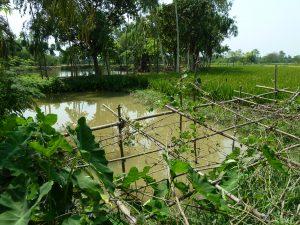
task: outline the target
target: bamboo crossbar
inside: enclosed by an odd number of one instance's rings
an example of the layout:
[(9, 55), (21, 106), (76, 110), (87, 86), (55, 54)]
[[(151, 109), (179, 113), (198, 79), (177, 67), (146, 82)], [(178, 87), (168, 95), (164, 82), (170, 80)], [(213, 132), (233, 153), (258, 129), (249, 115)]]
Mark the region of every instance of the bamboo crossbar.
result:
[(188, 115), (168, 105), (165, 106), (165, 107), (172, 111), (177, 113), (190, 120), (195, 122), (200, 125), (214, 132), (218, 132), (219, 135), (220, 133), (220, 135), (230, 139), (233, 140), (237, 141), (237, 138), (236, 138), (231, 135), (227, 134), (223, 132), (217, 131), (216, 129), (212, 128), (205, 124), (201, 123), (195, 119)]
[[(286, 132), (279, 129), (275, 128), (272, 127), (259, 122), (257, 122), (257, 124), (271, 130), (276, 131), (274, 132), (279, 133), (281, 134), (297, 140), (300, 141), (300, 137), (297, 136)], [(231, 112), (236, 115), (247, 120), (248, 121), (253, 121), (253, 120), (231, 109), (224, 106), (217, 104), (219, 103), (213, 103), (216, 105), (221, 107), (226, 110)]]
[[(296, 92), (289, 91), (285, 89), (279, 89), (275, 90), (278, 92), (282, 92), (292, 94), (296, 94)], [(274, 88), (260, 85), (256, 85), (256, 87), (257, 87), (270, 90), (274, 90)]]
[[(166, 111), (168, 112), (164, 112), (152, 115), (147, 116), (139, 117), (135, 119), (132, 120), (134, 121), (138, 121), (147, 120), (153, 118), (155, 118), (168, 115), (174, 114), (174, 112), (170, 111)], [(94, 127), (91, 128), (92, 131), (96, 131), (105, 129), (119, 126), (120, 124), (120, 122), (114, 122), (116, 123), (111, 123), (107, 124)], [(64, 136), (67, 137), (70, 135), (67, 133), (65, 133)]]
[[(253, 98), (257, 98), (259, 99), (266, 100), (274, 102), (277, 102), (277, 100), (266, 98), (262, 96), (258, 95), (254, 95), (246, 92), (235, 90), (234, 91), (234, 92), (239, 93), (250, 96)], [(274, 92), (270, 92), (268, 93), (264, 93), (264, 95), (271, 94), (275, 93)], [(246, 98), (247, 99), (243, 98), (246, 100), (250, 100)]]
[[(207, 101), (211, 102), (214, 105), (221, 107), (221, 108), (226, 110), (238, 116), (247, 120), (248, 121), (253, 121), (253, 120), (231, 109), (225, 106), (206, 97), (201, 97)], [(259, 122), (257, 122), (257, 124), (264, 127), (268, 129), (270, 129), (276, 132), (284, 135), (297, 140), (300, 141), (300, 137), (297, 136), (286, 132), (279, 129), (275, 128), (272, 127)], [(199, 91), (204, 92), (200, 88), (195, 85), (193, 86)], [(291, 93), (295, 94), (294, 92)]]
[[(260, 98), (260, 97), (272, 94), (274, 94), (274, 92), (269, 92), (265, 93), (257, 95), (244, 98), (244, 99), (248, 100), (249, 99)], [(224, 104), (237, 102), (239, 100), (235, 99), (230, 99), (232, 100), (228, 100), (219, 102), (219, 104)], [(206, 104), (202, 104), (198, 106), (195, 106), (195, 109), (201, 108), (209, 106), (211, 106), (214, 104), (212, 103), (204, 103)], [(195, 86), (194, 84), (191, 85)]]

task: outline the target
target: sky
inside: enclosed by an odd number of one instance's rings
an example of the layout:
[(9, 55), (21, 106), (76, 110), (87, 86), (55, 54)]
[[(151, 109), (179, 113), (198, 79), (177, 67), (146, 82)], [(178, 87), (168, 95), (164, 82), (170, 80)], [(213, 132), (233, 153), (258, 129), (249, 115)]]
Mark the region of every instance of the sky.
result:
[[(233, 0), (233, 6), (230, 15), (235, 18), (239, 32), (238, 36), (225, 40), (224, 44), (228, 45), (232, 51), (240, 49), (243, 51), (250, 51), (254, 49), (258, 49), (262, 55), (273, 52), (277, 52), (282, 50), (291, 56), (300, 55), (300, 0)], [(13, 11), (8, 17), (11, 28), (14, 32), (16, 34), (20, 33), (24, 22), (29, 16), (21, 17), (18, 11)], [(168, 3), (172, 2), (172, 0), (160, 0), (160, 2)]]

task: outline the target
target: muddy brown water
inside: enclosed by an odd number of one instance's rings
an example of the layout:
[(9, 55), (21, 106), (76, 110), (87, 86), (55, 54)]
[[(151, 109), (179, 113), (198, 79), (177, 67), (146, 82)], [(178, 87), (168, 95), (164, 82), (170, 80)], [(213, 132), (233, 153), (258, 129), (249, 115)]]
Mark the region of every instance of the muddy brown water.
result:
[[(104, 104), (117, 111), (118, 104), (122, 106), (122, 111), (123, 115), (131, 119), (160, 112), (156, 111), (149, 112), (146, 106), (139, 102), (139, 100), (128, 94), (103, 92), (96, 92), (94, 93), (87, 93), (65, 94), (48, 98), (44, 100), (37, 102), (38, 105), (46, 114), (53, 113), (58, 115), (58, 121), (55, 127), (63, 132), (66, 125), (74, 126), (79, 118), (83, 116), (87, 118), (88, 125), (92, 127), (117, 122), (117, 118), (102, 105)], [(194, 153), (184, 153), (183, 156), (191, 161), (193, 165), (200, 168), (209, 167), (221, 162), (231, 150), (232, 146), (232, 141), (218, 135), (211, 137), (197, 142), (197, 150), (199, 158), (199, 164), (194, 165)], [(167, 145), (171, 143), (172, 137), (178, 137), (179, 129), (179, 116), (174, 114), (147, 120), (141, 122), (144, 131)], [(162, 152), (157, 152), (126, 160), (126, 172), (133, 167), (137, 167), (140, 171), (146, 166), (151, 166), (150, 174), (157, 180), (166, 178), (165, 162), (162, 157)], [(94, 132), (96, 139), (100, 141), (104, 147), (106, 153), (106, 157), (110, 160), (120, 158), (120, 151), (117, 142), (118, 138), (109, 138), (118, 134), (117, 127)], [(125, 143), (125, 156), (133, 155), (158, 149), (157, 145), (141, 135), (136, 134), (132, 140)], [(122, 173), (121, 161), (110, 163), (109, 166), (114, 172), (117, 175)], [(197, 126), (197, 131), (199, 136), (212, 133), (202, 127)], [(24, 114), (25, 117), (34, 116), (35, 112), (28, 109)], [(185, 121), (183, 125), (184, 130), (189, 130), (190, 122)], [(134, 130), (127, 128), (124, 130), (130, 132)]]

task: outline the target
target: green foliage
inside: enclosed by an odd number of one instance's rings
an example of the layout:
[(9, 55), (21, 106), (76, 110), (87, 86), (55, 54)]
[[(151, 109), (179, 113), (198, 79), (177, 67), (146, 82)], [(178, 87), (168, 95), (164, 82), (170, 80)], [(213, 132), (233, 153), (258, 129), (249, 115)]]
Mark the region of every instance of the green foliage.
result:
[(286, 170), (284, 169), (283, 165), (277, 158), (273, 149), (272, 150), (269, 146), (265, 145), (264, 145), (262, 150), (263, 154), (266, 158), (269, 164), (275, 169), (283, 173), (287, 174)]
[[(99, 216), (102, 221), (107, 221), (106, 214), (103, 215), (106, 206), (99, 207), (99, 204), (107, 202), (109, 198), (108, 193), (113, 194), (114, 188), (112, 181), (113, 177), (113, 173), (107, 166), (104, 150), (96, 143), (91, 131), (87, 126), (84, 118), (79, 120), (76, 130), (69, 129), (73, 140), (73, 145), (52, 127), (56, 122), (58, 116), (50, 114), (45, 116), (38, 108), (36, 120), (31, 118), (25, 119), (15, 116), (11, 116), (1, 121), (0, 144), (0, 152), (1, 156), (0, 169), (1, 180), (0, 201), (0, 223), (5, 224), (25, 225), (43, 221), (47, 223), (51, 221), (57, 223), (74, 223), (80, 220), (90, 224), (93, 221), (99, 221)], [(72, 216), (69, 218), (66, 216), (59, 217), (63, 214), (69, 215), (71, 211)], [(93, 216), (87, 216), (92, 212)], [(73, 149), (75, 145), (77, 150)]]
[(22, 79), (18, 78), (16, 74), (2, 71), (0, 67), (0, 100), (1, 104), (0, 111), (0, 118), (11, 113), (20, 113), (24, 110), (28, 108), (32, 108), (34, 104), (33, 98), (42, 96), (39, 90), (35, 88), (33, 84), (29, 84), (23, 81)]
[(29, 206), (26, 198), (23, 199), (22, 202), (15, 202), (12, 198), (8, 193), (3, 193), (1, 196), (0, 200), (0, 204), (10, 210), (0, 214), (0, 222), (1, 224), (14, 225), (26, 225), (29, 223), (31, 216), (32, 212), (38, 205), (41, 202), (42, 198), (48, 194), (52, 188), (53, 184), (53, 180), (42, 185), (39, 189), (39, 195), (35, 202), (32, 206)]
[(129, 188), (131, 184), (137, 181), (142, 178), (145, 179), (147, 179), (147, 173), (149, 172), (150, 168), (151, 167), (145, 167), (142, 172), (139, 172), (137, 168), (136, 167), (132, 167), (129, 172), (124, 179), (122, 184), (125, 188)]

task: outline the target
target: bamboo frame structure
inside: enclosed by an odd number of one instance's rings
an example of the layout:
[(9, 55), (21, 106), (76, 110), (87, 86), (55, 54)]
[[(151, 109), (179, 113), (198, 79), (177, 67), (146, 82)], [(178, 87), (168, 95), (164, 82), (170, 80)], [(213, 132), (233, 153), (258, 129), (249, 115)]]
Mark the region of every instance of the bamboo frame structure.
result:
[[(176, 108), (170, 105), (165, 106), (168, 111), (163, 112), (152, 115), (140, 117), (132, 120), (126, 119), (122, 114), (121, 106), (118, 105), (117, 112), (105, 105), (102, 105), (115, 116), (118, 121), (111, 123), (91, 128), (93, 132), (111, 128), (117, 128), (118, 134), (106, 139), (119, 139), (113, 144), (117, 143), (120, 150), (120, 157), (109, 160), (109, 163), (121, 162), (122, 166), (122, 172), (126, 173), (126, 160), (135, 158), (160, 152), (165, 152), (167, 156), (184, 158), (183, 156), (179, 156), (172, 151), (176, 145), (175, 143), (163, 143), (144, 129), (136, 128), (134, 123), (138, 121), (145, 121), (161, 117), (163, 121), (165, 116), (174, 115), (179, 116), (179, 127), (176, 126), (181, 134), (183, 131), (183, 118), (198, 126), (207, 129), (210, 133), (195, 137), (185, 143), (188, 144), (193, 144), (195, 166), (193, 169), (201, 176), (205, 175), (202, 171), (213, 168), (217, 168), (220, 164), (198, 167), (196, 165), (200, 157), (197, 153), (197, 141), (210, 138), (214, 136), (219, 135), (232, 141), (232, 151), (240, 140), (237, 134), (237, 129), (251, 125), (255, 125), (298, 142), (288, 147), (284, 147), (276, 153), (277, 157), (292, 167), (300, 168), (300, 163), (292, 161), (281, 154), (291, 150), (300, 146), (300, 137), (264, 123), (264, 121), (277, 115), (282, 116), (280, 109), (273, 107), (276, 104), (281, 103), (278, 99), (278, 93), (292, 94), (289, 102), (295, 101), (300, 94), (299, 90), (296, 92), (278, 88), (278, 72), (275, 68), (274, 88), (258, 85), (256, 87), (272, 91), (256, 95), (242, 91), (241, 87), (239, 91), (233, 91), (239, 95), (230, 100), (217, 102), (212, 99), (209, 94), (204, 91), (196, 84), (192, 84), (196, 91), (202, 94), (201, 98), (207, 102), (193, 108), (194, 112), (202, 108), (213, 106), (218, 107), (227, 112), (233, 115), (234, 125), (221, 129), (199, 121), (187, 113), (183, 111), (183, 97), (181, 92), (180, 97), (180, 109)], [(124, 148), (124, 138), (125, 140), (124, 129), (127, 126), (134, 130), (130, 132), (131, 135), (140, 134), (152, 143), (154, 143), (157, 148), (131, 155), (125, 155)], [(244, 201), (223, 188), (219, 184), (220, 180), (216, 181), (208, 180), (216, 189), (239, 205), (244, 207), (245, 211), (262, 221), (268, 221), (268, 216), (249, 205)], [(185, 196), (178, 197), (172, 187), (173, 196), (176, 200), (168, 204), (169, 207), (176, 205), (182, 217), (185, 224), (190, 224), (181, 206), (181, 202), (187, 197), (191, 196), (191, 193)], [(248, 105), (258, 107), (257, 111), (263, 113), (264, 116), (257, 118), (251, 118), (247, 115), (244, 115), (241, 109), (241, 105)], [(123, 213), (130, 224), (136, 224), (137, 220), (120, 200), (115, 200), (116, 205)], [(260, 157), (249, 165), (249, 167), (257, 166), (264, 157)], [(157, 182), (157, 183), (168, 180), (172, 184), (169, 172), (170, 168), (166, 165), (168, 173), (168, 177)], [(270, 102), (274, 105), (266, 105), (255, 102), (255, 100), (262, 100)], [(132, 191), (138, 191), (151, 185), (149, 184), (137, 188)], [(196, 100), (195, 94), (192, 100)], [(233, 130), (233, 135), (229, 132)], [(156, 165), (161, 163), (157, 161)], [(231, 106), (235, 106), (233, 110)], [(180, 176), (186, 175), (182, 173)]]

